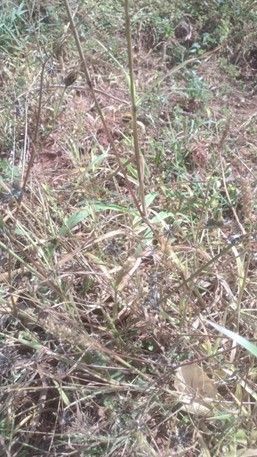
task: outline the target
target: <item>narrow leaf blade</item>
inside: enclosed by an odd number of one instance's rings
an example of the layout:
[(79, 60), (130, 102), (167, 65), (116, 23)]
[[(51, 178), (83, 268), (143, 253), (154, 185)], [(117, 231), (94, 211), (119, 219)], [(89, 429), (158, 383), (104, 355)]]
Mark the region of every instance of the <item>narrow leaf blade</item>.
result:
[(257, 357), (257, 346), (253, 343), (252, 343), (245, 338), (230, 330), (218, 324), (214, 323), (210, 321), (207, 321), (211, 326), (223, 334), (237, 343), (242, 347), (246, 349), (249, 352), (256, 357)]

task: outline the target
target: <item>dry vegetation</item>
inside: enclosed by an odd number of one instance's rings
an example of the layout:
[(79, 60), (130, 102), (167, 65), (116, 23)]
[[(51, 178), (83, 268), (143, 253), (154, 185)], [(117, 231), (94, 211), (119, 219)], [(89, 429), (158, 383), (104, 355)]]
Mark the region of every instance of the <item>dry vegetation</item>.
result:
[(121, 1), (70, 1), (87, 66), (107, 129), (103, 125), (95, 99), (86, 80), (63, 1), (2, 0), (0, 23), (0, 171), (0, 345), (1, 392), (0, 425), (0, 455), (8, 457), (46, 456), (129, 457), (215, 456), (242, 457), (257, 455), (257, 380), (256, 357), (211, 326), (210, 322), (217, 323), (254, 342), (257, 336), (256, 296), (257, 290), (256, 217), (257, 109), (256, 77), (257, 65), (256, 30), (257, 6), (255, 1), (188, 1), (139, 1), (130, 3), (132, 46), (137, 109), (137, 131), (140, 150), (144, 157), (144, 192), (146, 215), (142, 215), (132, 119), (124, 5)]

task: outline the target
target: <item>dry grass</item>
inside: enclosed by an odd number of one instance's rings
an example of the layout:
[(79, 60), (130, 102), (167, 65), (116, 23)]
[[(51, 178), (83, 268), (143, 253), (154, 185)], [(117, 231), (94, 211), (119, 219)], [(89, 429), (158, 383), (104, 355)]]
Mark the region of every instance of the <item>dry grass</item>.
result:
[[(2, 178), (0, 182), (2, 211), (0, 220), (1, 396), (0, 446), (2, 456), (109, 456), (113, 457), (184, 456), (243, 456), (256, 447), (256, 369), (253, 357), (208, 326), (207, 319), (219, 323), (252, 340), (256, 338), (256, 128), (255, 95), (232, 74), (230, 64), (224, 69), (224, 48), (211, 50), (186, 64), (174, 66), (168, 50), (185, 44), (167, 39), (164, 53), (157, 26), (145, 27), (141, 9), (135, 27), (134, 68), (138, 98), (138, 125), (139, 145), (145, 160), (145, 196), (147, 220), (141, 217), (134, 203), (79, 67), (77, 54), (70, 32), (64, 32), (65, 11), (57, 12), (50, 1), (50, 24), (41, 23), (34, 40), (23, 50), (24, 35), (18, 37), (23, 51), (6, 50), (1, 75), (1, 98), (6, 101), (0, 113)], [(98, 100), (133, 192), (138, 195), (137, 165), (134, 157), (124, 34), (119, 26), (112, 32), (114, 13), (99, 6), (94, 15), (89, 13), (83, 48), (88, 56), (89, 68)], [(41, 67), (47, 57), (42, 94), (42, 110), (36, 144), (32, 145), (37, 118)], [(190, 378), (185, 384), (191, 395), (189, 407), (179, 389), (178, 375), (184, 367), (191, 367)], [(18, 212), (17, 200), (33, 146), (37, 153)], [(102, 46), (93, 24), (98, 16), (103, 19)], [(212, 395), (197, 385), (200, 366)], [(23, 18), (32, 24), (43, 14), (42, 8)], [(50, 38), (53, 17), (59, 20), (59, 36)], [(78, 72), (72, 85), (65, 86), (66, 77), (74, 67)], [(81, 6), (77, 14), (84, 17), (86, 6)], [(123, 16), (117, 5), (117, 21)], [(25, 3), (30, 13), (32, 1)]]

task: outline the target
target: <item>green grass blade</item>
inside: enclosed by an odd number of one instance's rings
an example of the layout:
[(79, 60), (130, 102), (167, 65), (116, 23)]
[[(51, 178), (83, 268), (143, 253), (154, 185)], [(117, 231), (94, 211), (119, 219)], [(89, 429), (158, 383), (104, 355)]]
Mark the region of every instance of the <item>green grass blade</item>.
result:
[(110, 203), (98, 202), (91, 202), (87, 207), (79, 210), (69, 216), (66, 220), (62, 226), (60, 230), (60, 236), (64, 236), (70, 233), (73, 228), (80, 223), (86, 220), (89, 216), (102, 211), (114, 211), (122, 213), (133, 214), (133, 215), (138, 213), (133, 209), (129, 208), (119, 205)]
[(256, 357), (257, 357), (257, 345), (254, 344), (249, 341), (245, 338), (230, 330), (229, 330), (222, 326), (218, 324), (214, 323), (210, 321), (207, 321), (211, 326), (228, 337), (229, 338), (230, 338), (244, 348), (249, 352)]
[(85, 208), (87, 209), (81, 209), (81, 210), (74, 213), (69, 217), (68, 218), (62, 226), (60, 230), (60, 235), (64, 236), (68, 234), (71, 230), (73, 228), (81, 222), (85, 221), (91, 212), (89, 208)]

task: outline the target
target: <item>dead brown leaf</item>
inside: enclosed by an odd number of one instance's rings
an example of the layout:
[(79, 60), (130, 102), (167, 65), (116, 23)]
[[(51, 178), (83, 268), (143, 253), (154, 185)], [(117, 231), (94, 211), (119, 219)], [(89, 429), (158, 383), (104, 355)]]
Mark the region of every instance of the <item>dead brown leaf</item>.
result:
[(179, 394), (179, 399), (186, 406), (182, 408), (191, 413), (203, 415), (210, 412), (210, 403), (217, 398), (218, 393), (213, 381), (204, 371), (201, 367), (196, 364), (190, 364), (179, 368), (176, 372), (174, 387)]

